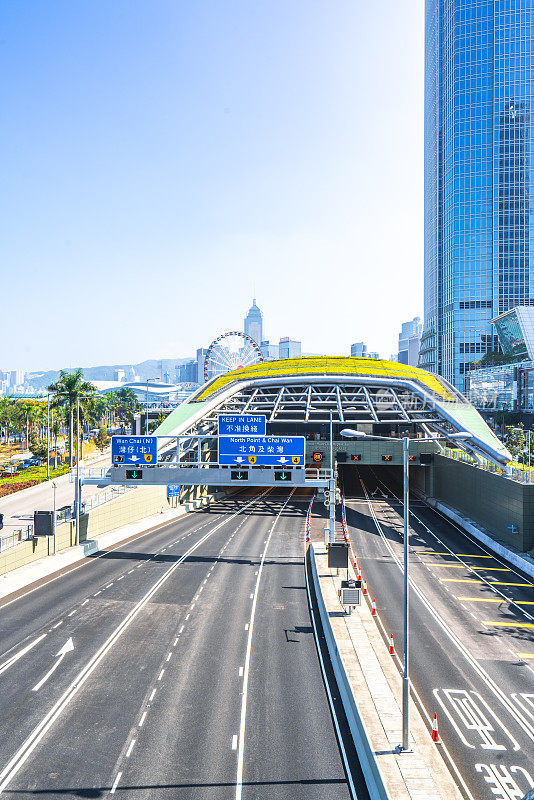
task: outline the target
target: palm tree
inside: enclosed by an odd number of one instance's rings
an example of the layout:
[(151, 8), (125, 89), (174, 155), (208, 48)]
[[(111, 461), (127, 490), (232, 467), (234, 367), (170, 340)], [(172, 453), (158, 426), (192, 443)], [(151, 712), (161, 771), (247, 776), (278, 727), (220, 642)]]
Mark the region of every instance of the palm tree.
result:
[(73, 464), (73, 448), (72, 444), (73, 440), (74, 416), (77, 399), (79, 399), (81, 409), (85, 408), (86, 404), (87, 396), (96, 392), (96, 388), (90, 383), (85, 381), (82, 370), (78, 369), (75, 373), (70, 373), (65, 370), (61, 370), (59, 378), (55, 383), (48, 386), (48, 391), (53, 392), (55, 395), (50, 405), (55, 408), (64, 408), (69, 418), (69, 464), (71, 468)]

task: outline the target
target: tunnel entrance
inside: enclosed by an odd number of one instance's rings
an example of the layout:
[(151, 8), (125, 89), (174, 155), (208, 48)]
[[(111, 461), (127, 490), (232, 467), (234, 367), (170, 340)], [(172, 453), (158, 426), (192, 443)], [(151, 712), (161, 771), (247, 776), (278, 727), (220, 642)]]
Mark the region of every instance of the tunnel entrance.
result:
[[(391, 465), (375, 465), (371, 466), (351, 464), (338, 464), (338, 484), (346, 499), (366, 497), (361, 483), (363, 482), (369, 495), (376, 497), (381, 495), (402, 497), (403, 485), (403, 466)], [(410, 465), (410, 486), (412, 490), (420, 490), (426, 494), (428, 480), (430, 476), (429, 468), (418, 465)]]

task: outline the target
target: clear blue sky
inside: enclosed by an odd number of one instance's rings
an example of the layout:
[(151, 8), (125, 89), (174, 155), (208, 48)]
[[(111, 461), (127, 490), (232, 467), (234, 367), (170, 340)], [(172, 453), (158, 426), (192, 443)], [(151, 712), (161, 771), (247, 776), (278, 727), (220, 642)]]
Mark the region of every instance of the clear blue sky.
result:
[(188, 355), (223, 331), (241, 327), (255, 287), (269, 339), (287, 335), (301, 339), (305, 351), (348, 354), (351, 341), (363, 340), (386, 357), (395, 350), (399, 323), (422, 312), (423, 264), (422, 256), (423, 60), (423, 0), (194, 0), (8, 0), (2, 4), (0, 67), (2, 190), (0, 228), (2, 319), (0, 368), (42, 369)]

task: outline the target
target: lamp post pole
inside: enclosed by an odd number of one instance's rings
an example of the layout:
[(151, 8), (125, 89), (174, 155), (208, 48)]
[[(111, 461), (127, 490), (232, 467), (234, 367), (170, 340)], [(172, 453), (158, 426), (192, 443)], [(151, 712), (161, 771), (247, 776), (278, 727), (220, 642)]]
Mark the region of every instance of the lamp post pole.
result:
[(50, 392), (47, 395), (47, 481), (50, 477)]
[(335, 514), (336, 492), (336, 483), (334, 475), (333, 446), (333, 413), (330, 409), (330, 474), (329, 485), (330, 495), (329, 518), (329, 537), (330, 543), (335, 543)]
[(145, 434), (148, 435), (148, 419), (149, 389), (149, 382), (147, 378), (146, 391), (146, 408), (145, 429)]
[(409, 446), (410, 440), (406, 435), (403, 439), (403, 503), (404, 517), (403, 523), (404, 533), (404, 618), (404, 654), (402, 692), (402, 750), (409, 751), (409, 704), (410, 690), (409, 667)]
[(52, 482), (53, 492), (53, 534), (54, 556), (56, 553), (56, 489), (56, 485), (55, 481)]
[(80, 498), (79, 455), (79, 395), (77, 395), (76, 402), (76, 434), (77, 438), (76, 449), (76, 480), (75, 495), (76, 517), (76, 545), (79, 545), (79, 531), (80, 509)]

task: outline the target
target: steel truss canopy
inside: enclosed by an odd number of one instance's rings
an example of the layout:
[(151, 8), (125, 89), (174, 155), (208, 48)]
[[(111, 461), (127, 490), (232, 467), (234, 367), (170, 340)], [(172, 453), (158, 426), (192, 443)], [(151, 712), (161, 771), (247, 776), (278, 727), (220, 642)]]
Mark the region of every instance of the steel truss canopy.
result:
[(408, 425), (415, 435), (442, 437), (465, 430), (473, 437), (461, 444), (462, 449), (501, 465), (511, 460), (511, 455), (473, 406), (443, 378), (420, 369), (382, 360), (334, 357), (278, 360), (256, 364), (213, 378), (168, 416), (154, 434), (161, 436), (216, 434), (218, 414), (266, 414), (267, 423), (274, 423), (278, 431), (286, 424), (308, 424), (329, 423), (331, 413), (334, 423), (350, 426), (361, 424), (398, 426), (405, 430)]

